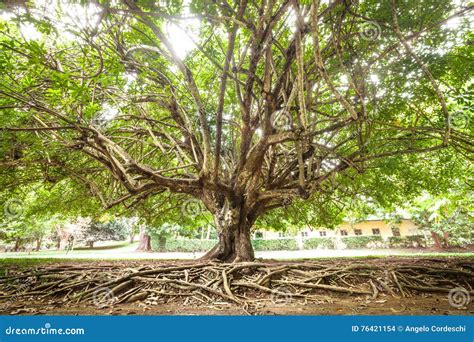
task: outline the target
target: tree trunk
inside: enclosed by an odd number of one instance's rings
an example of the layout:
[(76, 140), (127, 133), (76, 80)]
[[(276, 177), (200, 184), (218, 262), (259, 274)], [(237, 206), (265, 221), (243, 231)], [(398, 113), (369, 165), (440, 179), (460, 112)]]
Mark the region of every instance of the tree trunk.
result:
[(435, 247), (439, 249), (442, 249), (443, 248), (441, 242), (440, 238), (438, 234), (434, 232), (431, 232), (432, 237), (435, 244)]
[(59, 250), (61, 249), (61, 238), (59, 237), (58, 236), (57, 241), (56, 245), (58, 251)]
[(255, 220), (249, 220), (245, 215), (241, 215), (241, 211), (237, 209), (226, 210), (224, 207), (221, 212), (216, 216), (215, 221), (218, 232), (219, 241), (211, 250), (204, 255), (201, 259), (206, 260), (211, 260), (215, 259), (226, 262), (234, 262), (251, 261), (255, 258), (250, 235), (251, 227)]
[(40, 250), (42, 241), (42, 238), (38, 238), (36, 241), (36, 246), (35, 250), (38, 251)]
[(152, 250), (151, 245), (151, 240), (150, 236), (146, 233), (145, 226), (141, 225), (140, 228), (139, 244), (136, 250), (137, 251), (148, 252)]
[(89, 248), (93, 248), (94, 246), (94, 241), (89, 241), (88, 244)]
[(165, 252), (166, 250), (166, 236), (160, 236), (158, 239), (158, 248), (160, 252)]
[(134, 233), (131, 233), (130, 236), (130, 243), (133, 243), (134, 241)]
[(444, 232), (443, 234), (444, 242), (444, 246), (445, 248), (449, 248), (450, 247), (449, 242), (449, 232)]
[(20, 239), (17, 239), (15, 242), (14, 251), (17, 252), (19, 250), (20, 246)]

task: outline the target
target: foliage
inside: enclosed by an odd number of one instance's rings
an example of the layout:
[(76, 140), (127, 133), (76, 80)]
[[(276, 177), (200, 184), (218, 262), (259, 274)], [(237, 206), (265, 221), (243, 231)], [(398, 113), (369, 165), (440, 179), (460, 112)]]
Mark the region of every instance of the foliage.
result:
[(296, 240), (293, 238), (282, 238), (278, 239), (255, 239), (251, 241), (256, 251), (270, 251), (287, 250), (291, 251), (294, 250), (298, 250), (298, 246)]
[[(9, 4), (0, 18), (0, 108), (1, 112), (0, 183), (12, 195), (21, 186), (61, 184), (69, 199), (77, 192), (80, 198), (90, 197), (84, 211), (123, 204), (128, 214), (139, 215), (148, 226), (177, 223), (191, 231), (213, 222), (218, 230), (231, 234), (243, 229), (248, 237), (253, 224), (284, 230), (286, 225), (335, 227), (349, 212), (369, 211), (376, 207), (392, 209), (427, 191), (436, 195), (450, 188), (452, 180), (462, 179), (472, 154), (473, 128), (472, 122), (473, 105), (472, 76), (474, 72), (472, 30), (465, 1), (434, 0), (404, 1), (323, 2), (273, 1), (264, 6), (259, 2), (167, 1), (165, 6), (146, 1), (110, 1), (67, 3), (55, 0), (43, 7), (38, 0)], [(179, 51), (174, 26), (182, 26), (192, 38)], [(195, 199), (204, 207), (198, 215), (183, 209), (182, 203)], [(65, 203), (49, 206), (51, 212), (69, 210)]]
[[(163, 252), (203, 252), (208, 250), (214, 246), (217, 242), (217, 240), (190, 239), (186, 238), (180, 239), (166, 239), (165, 244), (160, 244), (160, 236), (151, 234), (153, 250)], [(256, 251), (267, 251), (290, 250), (298, 250), (296, 240), (292, 238), (286, 239), (273, 239), (269, 240), (257, 239), (252, 240), (252, 243)]]
[[(167, 238), (164, 244), (160, 244), (160, 236), (151, 234), (153, 251), (166, 252), (203, 252), (211, 248), (216, 244), (217, 240), (190, 239), (186, 238), (179, 239), (173, 238)], [(255, 239), (251, 241), (256, 251), (291, 251), (299, 249), (295, 238), (283, 238), (281, 239)], [(383, 248), (387, 246), (380, 236), (356, 236), (352, 237), (343, 237), (341, 239), (347, 249), (356, 249), (375, 248), (380, 245)], [(427, 247), (426, 238), (422, 235), (398, 237), (389, 237), (388, 242), (388, 246), (392, 248), (404, 248)], [(309, 238), (303, 240), (303, 249), (309, 250), (314, 249), (336, 249), (336, 244), (333, 237), (319, 237), (317, 238)]]
[[(180, 249), (179, 242), (175, 244), (172, 242), (168, 242), (170, 237), (184, 236), (188, 234), (188, 237), (190, 237), (190, 231), (177, 224), (164, 223), (156, 227), (152, 226), (146, 226), (146, 231), (151, 237), (152, 249), (159, 251), (163, 251), (169, 248), (176, 249)], [(193, 239), (189, 239), (190, 245), (190, 251), (194, 251)]]
[(210, 216), (201, 203), (191, 200), (184, 201), (184, 203), (191, 203), (187, 211), (185, 206), (182, 205), (182, 200), (167, 196), (154, 196), (143, 201), (136, 205), (133, 212), (140, 217), (142, 223), (143, 223), (148, 234), (160, 236), (164, 239), (174, 236), (192, 237), (196, 235), (200, 229), (208, 226), (212, 220)]
[(332, 238), (328, 237), (321, 237), (319, 238), (311, 238), (305, 239), (303, 245), (305, 250), (306, 249), (334, 249), (335, 247), (334, 241)]
[(126, 239), (133, 228), (133, 224), (130, 224), (129, 220), (123, 219), (113, 219), (107, 222), (103, 222), (91, 221), (89, 224), (84, 226), (84, 229), (80, 232), (80, 236), (79, 241), (83, 241), (89, 244), (99, 241), (121, 241)]
[(370, 244), (377, 243), (383, 243), (383, 240), (381, 236), (353, 236), (349, 237), (342, 237), (341, 240), (346, 246), (347, 249), (354, 249), (367, 248)]
[(165, 246), (161, 245), (159, 240), (159, 236), (151, 234), (151, 238), (152, 248), (154, 251), (165, 252), (203, 252), (213, 247), (217, 242), (217, 240), (186, 239), (166, 239)]
[(414, 222), (420, 226), (420, 228), (439, 235), (443, 236), (448, 233), (449, 239), (449, 244), (456, 245), (465, 245), (474, 242), (474, 218), (473, 214), (474, 204), (474, 199), (472, 195), (472, 191), (468, 190), (468, 187), (462, 187), (448, 193), (437, 196), (431, 196), (427, 194), (419, 198), (412, 203), (411, 210)]
[(31, 243), (36, 242), (39, 249), (42, 240), (50, 236), (55, 230), (57, 226), (63, 222), (63, 218), (57, 213), (52, 215), (51, 208), (47, 200), (50, 193), (45, 188), (37, 187), (34, 191), (28, 187), (16, 189), (22, 191), (15, 197), (6, 198), (6, 193), (1, 194), (3, 198), (2, 215), (0, 221), (1, 226), (0, 233), (0, 239), (8, 243), (15, 242), (16, 249), (27, 243)]
[[(421, 235), (416, 235), (412, 236), (400, 237), (393, 236), (388, 238), (389, 246), (392, 248), (405, 248), (426, 247), (431, 246), (432, 243), (430, 237), (426, 238), (425, 236)], [(428, 242), (427, 244), (427, 240), (428, 238)]]

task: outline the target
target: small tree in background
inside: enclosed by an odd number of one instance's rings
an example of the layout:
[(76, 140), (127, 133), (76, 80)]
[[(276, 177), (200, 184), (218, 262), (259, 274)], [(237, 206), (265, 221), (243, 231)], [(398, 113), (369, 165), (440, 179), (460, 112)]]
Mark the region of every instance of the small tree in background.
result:
[(177, 237), (180, 233), (184, 231), (183, 227), (182, 227), (177, 224), (167, 223), (154, 227), (150, 226), (146, 227), (148, 233), (152, 236), (154, 236), (155, 240), (158, 242), (158, 246), (156, 246), (155, 250), (160, 251), (166, 251), (166, 242), (168, 238), (173, 237)]
[(158, 242), (158, 249), (163, 250), (166, 243), (166, 239), (173, 236), (178, 236), (193, 237), (198, 231), (204, 227), (207, 229), (213, 222), (211, 215), (202, 205), (199, 201), (191, 200), (184, 201), (184, 206), (182, 199), (167, 195), (153, 197), (143, 201), (134, 208), (134, 214), (140, 217), (141, 221), (140, 226), (140, 242), (136, 251), (152, 251), (151, 234)]
[(88, 246), (92, 248), (95, 242), (100, 241), (120, 241), (124, 240), (129, 236), (130, 228), (127, 221), (119, 219), (113, 219), (106, 222), (91, 221), (90, 224), (84, 226), (81, 232), (81, 236), (80, 241), (85, 242)]
[(77, 218), (68, 220), (62, 224), (57, 226), (56, 235), (59, 237), (58, 248), (59, 250), (64, 244), (67, 249), (72, 249), (75, 243), (83, 239), (88, 228), (91, 224), (91, 218), (78, 217)]
[(437, 248), (448, 248), (452, 245), (465, 245), (473, 242), (474, 222), (474, 218), (473, 213), (474, 203), (471, 192), (465, 190), (450, 193), (445, 195), (433, 196), (426, 195), (413, 202), (411, 209), (413, 221), (421, 228), (429, 231)]
[(59, 215), (51, 215), (47, 212), (42, 211), (41, 199), (42, 192), (38, 190), (33, 191), (31, 188), (26, 188), (21, 197), (13, 198), (9, 200), (5, 201), (3, 208), (3, 216), (0, 220), (1, 227), (0, 232), (0, 239), (8, 243), (14, 243), (13, 251), (17, 251), (22, 248), (27, 244), (33, 245), (35, 250), (40, 250), (44, 238), (49, 237), (54, 229), (55, 224), (59, 221)]

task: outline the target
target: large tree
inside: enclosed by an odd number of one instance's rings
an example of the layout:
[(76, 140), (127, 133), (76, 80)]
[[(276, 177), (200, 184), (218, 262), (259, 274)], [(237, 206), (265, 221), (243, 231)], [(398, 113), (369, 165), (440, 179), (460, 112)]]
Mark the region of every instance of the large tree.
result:
[(287, 0), (237, 1), (171, 0), (156, 2), (125, 0), (115, 2), (103, 1), (77, 4), (37, 1), (27, 7), (7, 7), (0, 22), (0, 108), (2, 112), (2, 170), (17, 174), (42, 174), (46, 179), (68, 177), (86, 186), (107, 208), (122, 203), (128, 206), (166, 192), (199, 200), (214, 217), (220, 241), (205, 257), (229, 261), (252, 260), (254, 256), (249, 233), (256, 220), (272, 210), (302, 200), (318, 204), (322, 197), (351, 187), (369, 174), (379, 176), (382, 183), (405, 168), (425, 170), (421, 157), (442, 164), (444, 156), (457, 152), (460, 159), (472, 153), (472, 128), (469, 124), (472, 107), (472, 59), (472, 37), (468, 15), (473, 7), (436, 0), (408, 1), (303, 1)]

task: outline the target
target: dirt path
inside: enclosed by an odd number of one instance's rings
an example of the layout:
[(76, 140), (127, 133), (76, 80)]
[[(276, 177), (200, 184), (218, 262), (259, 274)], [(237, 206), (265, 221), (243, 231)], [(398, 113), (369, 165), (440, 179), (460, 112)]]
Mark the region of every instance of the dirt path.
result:
[[(311, 261), (267, 261), (263, 264), (258, 263), (251, 267), (242, 267), (235, 265), (214, 264), (197, 267), (195, 263), (182, 261), (164, 262), (142, 261), (112, 261), (52, 263), (27, 269), (12, 265), (3, 266), (2, 274), (7, 274), (0, 279), (0, 314), (67, 314), (92, 315), (96, 314), (121, 315), (137, 314), (142, 315), (367, 315), (474, 315), (474, 304), (471, 299), (449, 297), (448, 289), (465, 287), (468, 297), (474, 285), (474, 258), (392, 258), (363, 259), (338, 259)], [(130, 303), (125, 300), (127, 292), (114, 290), (114, 296), (99, 298), (94, 295), (85, 301), (70, 300), (78, 293), (75, 287), (66, 286), (72, 273), (76, 278), (72, 284), (81, 283), (94, 273), (93, 281), (79, 291), (88, 291), (100, 281), (107, 285), (111, 280), (132, 274), (138, 270), (145, 273), (134, 281), (152, 281), (154, 286), (140, 282), (141, 289), (138, 294), (146, 292), (146, 296)], [(403, 295), (396, 284), (390, 284), (386, 291), (381, 284), (388, 270), (395, 270), (403, 290)], [(413, 279), (428, 284), (437, 284), (435, 289), (445, 285), (443, 292), (414, 290), (409, 287), (416, 285)], [(220, 282), (220, 275), (216, 270), (227, 272), (229, 293)], [(317, 288), (306, 288), (298, 285), (300, 272), (307, 283)], [(13, 280), (9, 278), (34, 272), (38, 275)], [(258, 284), (263, 288), (242, 289), (241, 282), (246, 286)], [(281, 283), (293, 280), (293, 285), (282, 288)], [(272, 273), (271, 284), (261, 279)], [(64, 284), (61, 289), (49, 286), (57, 282)], [(172, 266), (173, 271), (157, 274), (157, 270), (170, 270)], [(47, 279), (39, 283), (42, 271)], [(232, 302), (226, 293), (239, 299)], [(209, 274), (217, 274), (216, 279), (209, 279)], [(232, 275), (237, 267), (241, 273)], [(209, 281), (197, 281), (198, 276)], [(317, 275), (320, 280), (312, 281)], [(50, 289), (46, 296), (44, 289)], [(56, 295), (51, 295), (51, 291), (56, 291)], [(215, 289), (219, 292), (206, 292)]]
[[(259, 315), (474, 315), (474, 306), (458, 309), (451, 306), (446, 296), (435, 294), (431, 294), (422, 297), (404, 298), (393, 298), (385, 295), (376, 300), (355, 298), (347, 296), (330, 296), (318, 303), (296, 304), (291, 305), (283, 304), (275, 304), (270, 301), (254, 314)], [(17, 303), (14, 309), (7, 314), (20, 315), (249, 315), (246, 311), (232, 305), (223, 304), (195, 306), (184, 306), (180, 304), (165, 304), (151, 305), (129, 304), (112, 307), (99, 308), (93, 305), (88, 306), (80, 305), (57, 306), (51, 305), (46, 306), (42, 303), (31, 303), (27, 305), (23, 303)]]

